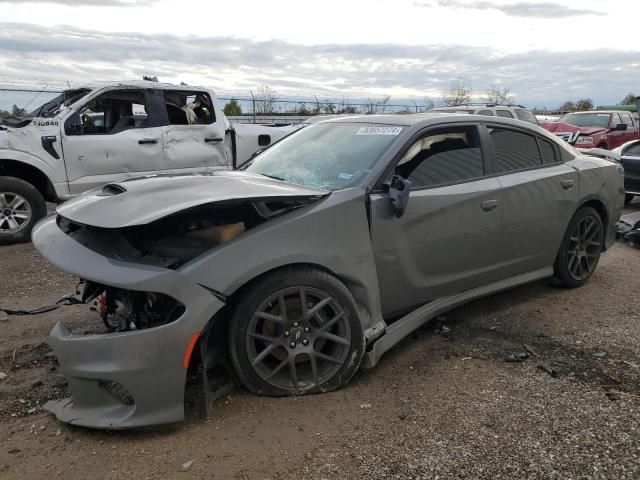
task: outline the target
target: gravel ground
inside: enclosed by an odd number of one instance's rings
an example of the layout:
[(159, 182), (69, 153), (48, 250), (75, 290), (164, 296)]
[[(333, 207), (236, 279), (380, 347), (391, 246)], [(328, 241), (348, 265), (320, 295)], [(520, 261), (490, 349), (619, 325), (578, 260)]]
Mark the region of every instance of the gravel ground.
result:
[[(239, 388), (216, 405), (213, 417), (203, 419), (191, 411), (187, 421), (176, 426), (132, 432), (104, 432), (68, 427), (40, 409), (46, 399), (64, 397), (67, 387), (45, 342), (50, 327), (61, 318), (76, 328), (94, 329), (98, 318), (83, 306), (68, 307), (38, 317), (0, 317), (0, 371), (8, 376), (0, 382), (0, 478), (139, 479), (211, 478), (331, 479), (335, 478), (412, 479), (636, 479), (640, 478), (640, 297), (639, 281), (640, 251), (619, 243), (604, 255), (596, 273), (585, 287), (575, 290), (558, 289), (544, 280), (462, 306), (419, 330), (384, 357), (376, 368), (359, 373), (347, 389), (323, 395), (277, 399), (256, 397)], [(25, 307), (43, 305), (73, 291), (76, 281), (51, 267), (28, 245), (0, 247), (0, 306)], [(638, 201), (628, 211), (640, 210)]]

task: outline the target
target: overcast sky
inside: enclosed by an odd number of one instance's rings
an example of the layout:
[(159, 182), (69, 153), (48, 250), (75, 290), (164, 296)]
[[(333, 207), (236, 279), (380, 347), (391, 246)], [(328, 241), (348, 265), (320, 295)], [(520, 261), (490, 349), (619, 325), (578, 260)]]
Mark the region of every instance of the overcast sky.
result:
[(396, 99), (432, 97), (436, 102), (452, 78), (463, 77), (471, 82), (477, 95), (483, 95), (492, 83), (510, 88), (516, 100), (529, 106), (556, 106), (567, 99), (592, 98), (597, 104), (616, 103), (630, 91), (640, 94), (640, 1), (568, 0), (557, 1), (455, 0), (324, 0), (317, 2), (298, 0), (237, 0), (221, 2), (208, 0), (61, 0), (46, 2), (31, 0), (0, 0), (0, 82), (36, 79), (40, 82), (134, 79), (146, 74), (156, 75), (163, 81), (209, 85), (219, 92), (243, 92), (266, 83), (280, 94), (354, 98), (389, 95)]

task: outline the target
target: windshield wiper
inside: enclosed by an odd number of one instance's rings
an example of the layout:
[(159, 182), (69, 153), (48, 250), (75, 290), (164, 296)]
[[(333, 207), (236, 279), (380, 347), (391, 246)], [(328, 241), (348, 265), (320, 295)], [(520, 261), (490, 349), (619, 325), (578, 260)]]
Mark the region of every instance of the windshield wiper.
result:
[(285, 179), (280, 177), (268, 174), (262, 173), (259, 174), (262, 175), (272, 179), (275, 179), (281, 181), (286, 181)]

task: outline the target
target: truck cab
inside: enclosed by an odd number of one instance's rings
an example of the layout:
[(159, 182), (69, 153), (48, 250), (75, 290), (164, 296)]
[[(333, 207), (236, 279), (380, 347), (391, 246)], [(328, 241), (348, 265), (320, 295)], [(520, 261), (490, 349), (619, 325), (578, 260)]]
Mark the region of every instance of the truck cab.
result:
[[(46, 201), (60, 203), (88, 190), (119, 180), (162, 172), (187, 174), (219, 169), (232, 169), (237, 164), (235, 131), (216, 102), (215, 93), (205, 88), (145, 81), (94, 84), (67, 90), (34, 110), (27, 118), (5, 118), (0, 125), (0, 244), (29, 241), (32, 226), (46, 214)], [(256, 150), (264, 148), (288, 133), (287, 129), (264, 128), (243, 134), (243, 161)]]
[(627, 142), (640, 138), (638, 120), (629, 111), (608, 111), (599, 110), (591, 111), (568, 113), (555, 122), (541, 122), (542, 127), (558, 136), (576, 147), (583, 148), (595, 148), (614, 149)]

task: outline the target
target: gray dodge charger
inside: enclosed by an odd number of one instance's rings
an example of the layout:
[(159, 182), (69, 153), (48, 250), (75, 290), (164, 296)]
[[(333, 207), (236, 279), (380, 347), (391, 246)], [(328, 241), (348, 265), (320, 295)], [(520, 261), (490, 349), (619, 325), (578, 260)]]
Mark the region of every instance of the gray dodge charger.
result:
[(185, 384), (189, 367), (204, 373), (206, 391), (214, 390), (211, 371), (224, 371), (255, 394), (278, 396), (325, 392), (345, 386), (360, 367), (371, 367), (401, 339), (438, 314), (470, 300), (552, 275), (567, 287), (580, 287), (593, 274), (602, 251), (612, 244), (624, 199), (622, 166), (608, 159), (584, 155), (539, 127), (516, 120), (436, 113), (338, 118), (308, 126), (263, 151), (238, 171), (205, 172), (200, 175), (164, 174), (113, 183), (87, 193), (59, 207), (56, 214), (40, 222), (32, 234), (36, 247), (52, 264), (84, 280), (83, 301), (95, 303), (104, 325), (91, 334), (72, 332), (60, 322), (53, 329), (48, 340), (68, 381), (72, 397), (46, 405), (63, 422), (98, 428), (125, 428), (182, 421), (184, 414)]

